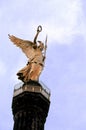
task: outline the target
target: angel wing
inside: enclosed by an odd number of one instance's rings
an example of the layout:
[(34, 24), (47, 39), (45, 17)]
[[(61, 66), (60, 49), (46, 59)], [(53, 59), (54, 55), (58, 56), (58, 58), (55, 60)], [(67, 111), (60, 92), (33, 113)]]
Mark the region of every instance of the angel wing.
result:
[(36, 44), (30, 41), (21, 39), (16, 37), (12, 35), (9, 35), (8, 33), (9, 38), (16, 46), (20, 47), (27, 57), (31, 60), (35, 55), (35, 51), (34, 46), (36, 46)]

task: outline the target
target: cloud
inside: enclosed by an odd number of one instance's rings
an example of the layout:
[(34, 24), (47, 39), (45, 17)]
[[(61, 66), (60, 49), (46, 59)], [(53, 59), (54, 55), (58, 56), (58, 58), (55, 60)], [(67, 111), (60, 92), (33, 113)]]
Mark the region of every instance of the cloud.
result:
[[(51, 43), (53, 42), (51, 41), (56, 41), (59, 43), (71, 43), (74, 35), (79, 34), (83, 36), (85, 39), (85, 36), (86, 32), (84, 28), (85, 24), (85, 19), (83, 11), (82, 1), (80, 0), (67, 0), (63, 1), (63, 0), (58, 1), (54, 0), (46, 1), (40, 1), (36, 2), (33, 0), (28, 4), (28, 0), (20, 2), (16, 1), (12, 2), (10, 1), (8, 2), (9, 6), (5, 6), (3, 5), (1, 12), (2, 12), (1, 15), (0, 14), (2, 20), (4, 20), (4, 25), (10, 33), (19, 34), (19, 35), (29, 39), (29, 38), (33, 40), (33, 37), (35, 33), (34, 29), (36, 30), (37, 27), (40, 23), (43, 27), (43, 33), (40, 34), (40, 39), (45, 39), (45, 35), (48, 34), (48, 42)], [(38, 2), (39, 4), (41, 6), (38, 6)], [(9, 20), (8, 18), (9, 16)]]
[[(80, 0), (74, 0), (70, 1), (72, 0), (67, 1), (69, 0), (64, 1), (60, 0), (62, 1), (56, 4), (55, 2), (55, 6), (53, 7), (55, 7), (52, 13), (50, 18), (48, 18), (49, 23), (46, 23), (46, 27), (50, 38), (51, 38), (50, 40), (58, 41), (60, 43), (71, 43), (74, 35), (79, 34), (83, 35), (85, 30), (83, 27), (84, 27), (84, 19), (82, 7), (82, 4)], [(83, 20), (82, 18), (83, 15)], [(57, 5), (57, 9), (56, 7)]]
[(6, 72), (6, 64), (5, 66), (4, 62), (0, 61), (0, 76), (4, 76)]

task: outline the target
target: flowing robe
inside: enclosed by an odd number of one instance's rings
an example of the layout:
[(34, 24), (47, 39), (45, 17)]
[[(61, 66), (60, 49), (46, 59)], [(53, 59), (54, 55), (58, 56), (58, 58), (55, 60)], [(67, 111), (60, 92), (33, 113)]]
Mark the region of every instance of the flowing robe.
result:
[(43, 69), (44, 65), (44, 57), (41, 50), (39, 49), (41, 48), (36, 48), (35, 51), (34, 55), (35, 54), (32, 58), (31, 58), (26, 66), (17, 73), (19, 79), (20, 79), (25, 82), (28, 82), (30, 80), (38, 81), (39, 79), (39, 77)]

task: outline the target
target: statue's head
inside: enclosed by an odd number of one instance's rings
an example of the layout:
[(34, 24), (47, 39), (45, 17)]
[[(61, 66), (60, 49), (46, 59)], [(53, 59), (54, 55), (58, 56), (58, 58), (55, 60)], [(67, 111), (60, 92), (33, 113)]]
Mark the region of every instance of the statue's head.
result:
[(44, 44), (40, 41), (38, 41), (39, 45), (38, 48), (42, 51), (44, 48)]

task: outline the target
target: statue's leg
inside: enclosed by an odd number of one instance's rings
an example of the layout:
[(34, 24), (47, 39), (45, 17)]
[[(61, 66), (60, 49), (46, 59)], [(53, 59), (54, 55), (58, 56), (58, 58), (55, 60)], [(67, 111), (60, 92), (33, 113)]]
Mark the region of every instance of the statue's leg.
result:
[(23, 82), (27, 82), (29, 80), (28, 77), (29, 79), (28, 74), (30, 70), (30, 68), (31, 66), (29, 64), (27, 65), (17, 73), (18, 79), (22, 80)]
[(43, 66), (41, 66), (41, 65), (36, 63), (32, 63), (32, 64), (30, 72), (30, 79), (33, 80), (38, 81), (40, 75), (42, 70), (43, 70)]

